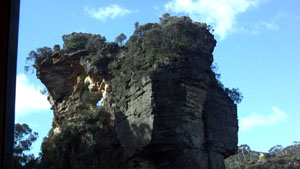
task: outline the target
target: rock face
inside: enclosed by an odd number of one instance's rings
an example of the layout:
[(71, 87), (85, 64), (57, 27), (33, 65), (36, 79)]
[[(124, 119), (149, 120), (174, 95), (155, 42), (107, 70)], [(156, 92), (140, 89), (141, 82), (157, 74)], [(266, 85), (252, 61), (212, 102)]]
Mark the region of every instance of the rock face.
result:
[[(216, 44), (212, 34), (207, 30), (206, 25), (194, 23), (187, 17), (170, 17), (161, 19), (162, 24), (148, 24), (139, 27), (125, 45), (120, 47), (113, 51), (107, 50), (93, 54), (87, 49), (80, 49), (73, 51), (53, 52), (51, 56), (44, 58), (40, 63), (35, 65), (37, 72), (37, 77), (44, 83), (48, 90), (48, 98), (54, 113), (53, 128), (43, 145), (43, 153), (42, 162), (49, 158), (50, 150), (57, 152), (52, 161), (47, 163), (47, 168), (59, 168), (64, 169), (73, 168), (142, 169), (224, 169), (224, 158), (237, 152), (237, 137), (238, 127), (236, 106), (219, 85), (211, 68), (213, 58), (212, 53)], [(104, 119), (92, 121), (92, 127), (97, 126), (95, 130), (88, 130), (87, 124), (82, 124), (87, 110), (91, 111), (100, 108), (96, 105), (99, 100), (106, 113)], [(59, 143), (54, 140), (58, 138), (62, 138), (68, 130), (72, 124), (76, 134), (75, 140), (63, 144), (61, 149), (57, 149)], [(149, 38), (158, 33), (161, 37), (153, 40)], [(89, 59), (95, 54), (96, 61)], [(47, 146), (51, 141), (51, 146)]]

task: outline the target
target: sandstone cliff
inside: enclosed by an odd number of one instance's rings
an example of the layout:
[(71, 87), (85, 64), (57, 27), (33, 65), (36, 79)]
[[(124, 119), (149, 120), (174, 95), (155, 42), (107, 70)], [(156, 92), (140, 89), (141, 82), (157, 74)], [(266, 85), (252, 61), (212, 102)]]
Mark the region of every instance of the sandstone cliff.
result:
[[(62, 37), (65, 43), (62, 50), (57, 45), (55, 51), (49, 50), (49, 55), (38, 58), (34, 65), (38, 77), (46, 87), (48, 91), (48, 99), (51, 104), (54, 113), (53, 126), (42, 146), (42, 164), (45, 168), (66, 169), (72, 168), (145, 169), (224, 169), (224, 159), (237, 151), (237, 137), (238, 127), (236, 106), (232, 100), (219, 85), (211, 68), (213, 57), (212, 53), (216, 44), (214, 37), (209, 31), (209, 27), (205, 24), (191, 21), (188, 17), (163, 17), (160, 24), (154, 23), (139, 26), (124, 46), (106, 42), (104, 36), (76, 33)], [(100, 100), (102, 105), (96, 105)]]

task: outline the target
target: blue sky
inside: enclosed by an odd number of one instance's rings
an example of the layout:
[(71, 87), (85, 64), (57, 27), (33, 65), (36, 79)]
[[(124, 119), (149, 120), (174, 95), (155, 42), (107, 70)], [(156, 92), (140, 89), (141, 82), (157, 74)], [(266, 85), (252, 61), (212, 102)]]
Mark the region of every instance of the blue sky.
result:
[(53, 116), (46, 98), (38, 92), (43, 88), (42, 84), (36, 79), (35, 75), (27, 74), (23, 71), (25, 59), (29, 52), (39, 47), (47, 46), (52, 47), (56, 44), (62, 44), (61, 35), (76, 32), (96, 33), (105, 36), (109, 41), (113, 41), (121, 32), (129, 36), (134, 32), (134, 24), (137, 20), (141, 24), (152, 22), (158, 22), (161, 15), (166, 12), (177, 16), (188, 15), (195, 21), (206, 22), (215, 28), (214, 35), (218, 42), (214, 52), (214, 61), (218, 66), (218, 71), (221, 75), (221, 80), (226, 87), (238, 87), (243, 94), (244, 99), (238, 106), (238, 116), (240, 129), (239, 134), (239, 144), (247, 144), (253, 149), (259, 151), (268, 151), (270, 147), (279, 144), (285, 146), (290, 145), (294, 141), (300, 141), (300, 137), (298, 133), (300, 126), (300, 77), (300, 54), (299, 50), (300, 40), (300, 0), (287, 0), (283, 1), (273, 0), (147, 0), (141, 1), (128, 0), (21, 0), (18, 57), (16, 111), (16, 122), (27, 123), (33, 130), (38, 132), (40, 136), (38, 141), (34, 144), (33, 153), (38, 154), (42, 138), (46, 136), (51, 126)]

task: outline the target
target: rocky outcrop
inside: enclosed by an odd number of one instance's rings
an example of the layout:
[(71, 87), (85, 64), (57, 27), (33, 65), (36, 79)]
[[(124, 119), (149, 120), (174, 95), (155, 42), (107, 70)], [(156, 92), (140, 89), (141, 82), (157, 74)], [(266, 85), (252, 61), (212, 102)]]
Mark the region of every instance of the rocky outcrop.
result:
[[(69, 131), (75, 134), (76, 145), (74, 141), (63, 143), (63, 149), (58, 151), (53, 160), (53, 164), (49, 163), (48, 168), (83, 168), (138, 169), (220, 169), (225, 168), (223, 159), (235, 153), (237, 149), (237, 137), (238, 127), (236, 106), (219, 85), (211, 68), (213, 59), (212, 55), (216, 42), (212, 35), (204, 24), (194, 23), (187, 17), (170, 17), (163, 19), (162, 24), (147, 24), (139, 27), (134, 34), (123, 47), (119, 47), (113, 51), (100, 49), (96, 54), (86, 49), (79, 49), (75, 51), (66, 51), (54, 52), (51, 56), (44, 58), (40, 64), (35, 65), (37, 70), (37, 77), (44, 83), (48, 90), (48, 99), (52, 106), (54, 114), (52, 134), (48, 135), (48, 140), (55, 148), (59, 142), (54, 142), (57, 137), (63, 137), (62, 133)], [(93, 112), (98, 108), (97, 103), (101, 100), (101, 109), (106, 111), (104, 118), (99, 118), (91, 122), (91, 129), (97, 125), (96, 130), (88, 130), (89, 120), (83, 122), (82, 119), (90, 119), (88, 112)], [(43, 152), (47, 155), (48, 151), (44, 148)], [(158, 33), (161, 38), (154, 38)]]

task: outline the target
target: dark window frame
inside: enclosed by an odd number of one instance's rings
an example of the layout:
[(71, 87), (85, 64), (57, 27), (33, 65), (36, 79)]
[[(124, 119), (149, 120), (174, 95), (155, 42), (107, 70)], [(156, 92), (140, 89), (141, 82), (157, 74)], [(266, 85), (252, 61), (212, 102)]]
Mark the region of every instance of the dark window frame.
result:
[(20, 0), (2, 0), (0, 7), (0, 21), (2, 26), (0, 28), (0, 43), (1, 41), (0, 50), (0, 116), (1, 114), (0, 121), (0, 168), (2, 167), (5, 169), (13, 169), (12, 164), (14, 136), (14, 128), (15, 106), (15, 98), (16, 76), (17, 52), (18, 39), (19, 19)]

